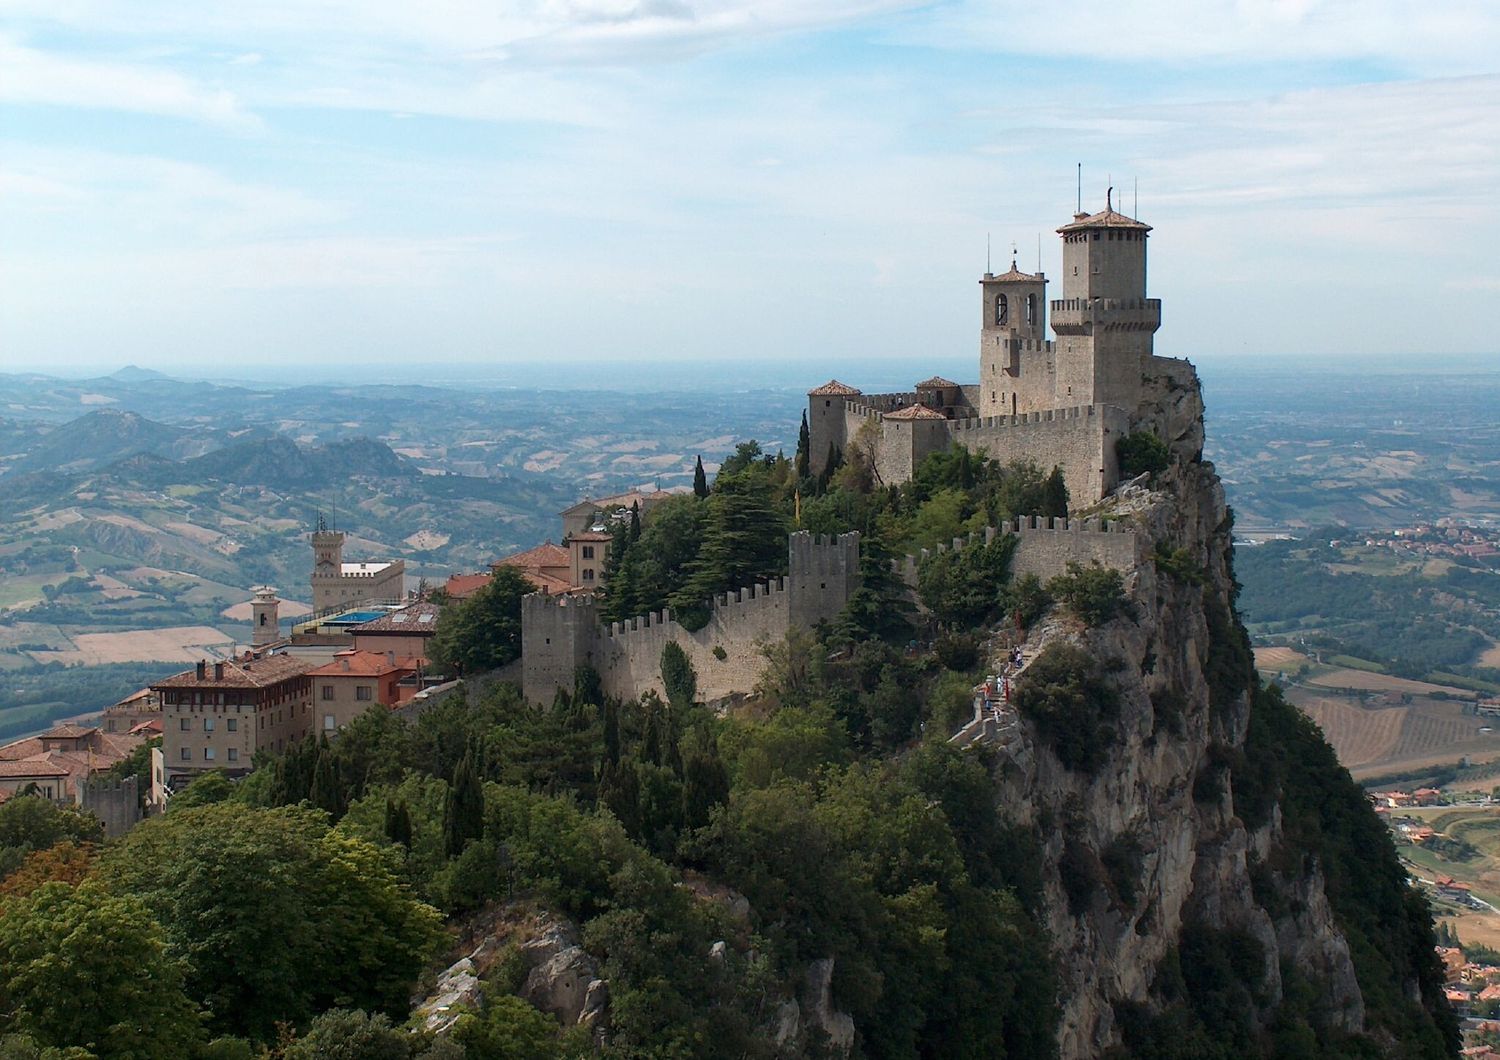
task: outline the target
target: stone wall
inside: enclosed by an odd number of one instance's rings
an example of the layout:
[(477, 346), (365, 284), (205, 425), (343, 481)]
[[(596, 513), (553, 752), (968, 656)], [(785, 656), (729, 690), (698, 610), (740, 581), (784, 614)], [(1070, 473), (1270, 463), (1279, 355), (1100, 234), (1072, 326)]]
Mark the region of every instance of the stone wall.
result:
[(103, 823), (107, 839), (122, 836), (142, 819), (142, 808), (138, 777), (132, 776), (120, 781), (101, 778), (92, 778), (80, 785), (77, 792), (77, 802), (84, 809), (94, 814)]
[(1019, 538), (1011, 562), (1011, 576), (1034, 575), (1043, 582), (1066, 572), (1069, 562), (1086, 566), (1095, 563), (1126, 573), (1142, 561), (1140, 537), (1134, 530), (1096, 519), (1058, 519), (1030, 517), (1013, 521), (956, 539), (951, 544), (893, 561), (893, 568), (906, 584), (915, 591), (919, 563), (922, 557), (982, 540), (988, 543), (1001, 534), (1014, 534)]
[(1061, 467), (1068, 487), (1073, 508), (1089, 505), (1102, 498), (1117, 482), (1118, 470), (1114, 442), (1129, 431), (1129, 417), (1124, 410), (1109, 406), (1080, 406), (1012, 416), (983, 417), (950, 423), (952, 441), (1001, 461), (1031, 460), (1046, 473), (1055, 465)]
[(598, 621), (598, 605), (590, 598), (533, 594), (523, 599), (522, 686), (527, 700), (546, 703), (559, 687), (572, 688), (576, 668), (589, 665), (597, 671), (606, 693), (632, 699), (651, 689), (661, 693), (660, 662), (662, 650), (670, 640), (682, 647), (697, 672), (700, 697), (709, 701), (752, 689), (763, 667), (760, 645), (782, 639), (793, 626), (807, 628), (838, 615), (858, 585), (858, 533), (826, 538), (803, 532), (789, 535), (789, 575), (719, 595), (711, 604), (708, 624), (696, 631), (685, 630), (666, 609), (605, 626)]

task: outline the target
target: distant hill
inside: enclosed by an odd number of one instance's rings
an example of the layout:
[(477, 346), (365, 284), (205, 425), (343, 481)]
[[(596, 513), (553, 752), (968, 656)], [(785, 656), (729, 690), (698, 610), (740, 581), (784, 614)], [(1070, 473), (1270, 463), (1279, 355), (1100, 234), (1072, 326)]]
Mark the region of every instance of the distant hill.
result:
[(149, 369), (144, 369), (134, 365), (128, 365), (105, 377), (116, 382), (127, 383), (142, 382), (170, 378), (163, 373)]
[(49, 431), (13, 465), (12, 474), (36, 471), (73, 473), (88, 472), (139, 454), (149, 454), (172, 459), (181, 459), (200, 455), (224, 444), (226, 439), (222, 432), (168, 426), (132, 412), (113, 409), (97, 409)]
[(410, 462), (399, 456), (383, 443), (369, 439), (332, 442), (324, 446), (303, 448), (283, 436), (234, 444), (185, 462), (176, 475), (176, 481), (189, 482), (211, 480), (285, 488), (317, 488), (340, 485), (355, 477), (385, 479), (417, 477), (420, 473)]

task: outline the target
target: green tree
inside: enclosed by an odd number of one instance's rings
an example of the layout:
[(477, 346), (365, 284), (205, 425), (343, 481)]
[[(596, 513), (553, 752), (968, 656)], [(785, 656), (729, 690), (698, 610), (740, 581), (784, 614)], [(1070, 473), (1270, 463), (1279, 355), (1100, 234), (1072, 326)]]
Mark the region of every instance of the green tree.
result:
[(1145, 472), (1158, 472), (1166, 469), (1170, 462), (1170, 448), (1151, 431), (1136, 431), (1118, 440), (1116, 444), (1116, 453), (1122, 477), (1131, 478)]
[(462, 853), (469, 841), (480, 838), (483, 834), (483, 793), (472, 751), (460, 760), (448, 790), (443, 822), (443, 830), (445, 849), (449, 856), (456, 856)]
[(806, 410), (802, 412), (797, 446), (795, 454), (795, 470), (799, 479), (807, 477), (809, 473), (811, 440)]
[(262, 810), (233, 803), (216, 803), (144, 821), (105, 852), (99, 875), (115, 893), (136, 895), (156, 913), (166, 934), (168, 956), (187, 962), (187, 994), (204, 1005), (216, 1030), (269, 1042), (278, 1021), (300, 1022), (337, 1003), (404, 1014), (410, 988), (438, 939), (437, 913), (415, 899), (382, 850), (350, 835), (329, 831), (325, 814), (299, 805)]
[(1041, 500), (1042, 516), (1062, 518), (1068, 516), (1070, 498), (1062, 470), (1055, 465), (1043, 484)]
[(556, 1021), (514, 995), (497, 993), (487, 999), (482, 1012), (462, 1015), (454, 1026), (452, 1038), (464, 1048), (465, 1056), (473, 1060), (551, 1060), (559, 1055)]
[(701, 544), (691, 565), (686, 582), (672, 597), (673, 609), (684, 628), (695, 631), (708, 621), (708, 604), (715, 595), (781, 573), (786, 565), (786, 534), (784, 517), (773, 504), (768, 476), (752, 465), (732, 474), (721, 470), (705, 506), (707, 511)]
[(47, 849), (64, 839), (80, 843), (94, 843), (103, 839), (103, 825), (90, 813), (71, 807), (63, 807), (39, 795), (14, 796), (0, 805), (0, 880), (19, 867), (30, 852)]
[(923, 602), (940, 624), (950, 629), (967, 630), (982, 625), (1000, 612), (1006, 600), (1006, 590), (1010, 577), (1010, 566), (1017, 542), (1017, 535), (1005, 533), (986, 543), (981, 536), (959, 548), (930, 553), (922, 558), (918, 565), (918, 590)]
[(692, 706), (696, 699), (697, 689), (697, 674), (682, 647), (675, 641), (669, 641), (663, 647), (660, 659), (660, 671), (664, 689), (669, 702), (675, 710), (682, 711)]
[(1131, 615), (1133, 608), (1125, 592), (1123, 578), (1119, 571), (1096, 564), (1086, 567), (1070, 561), (1065, 574), (1055, 576), (1046, 585), (1047, 592), (1066, 606), (1088, 626), (1097, 627), (1120, 615)]
[(0, 1023), (6, 1032), (25, 1034), (44, 1046), (85, 1048), (102, 1060), (152, 1060), (190, 1057), (203, 1035), (198, 1012), (183, 991), (183, 962), (169, 953), (162, 931), (140, 898), (112, 895), (100, 884), (86, 882), (75, 888), (62, 883), (47, 883), (25, 898), (11, 898), (0, 905), (0, 995), (4, 1008)]
[(361, 1010), (333, 1009), (319, 1015), (309, 1026), (306, 1033), (284, 1048), (281, 1054), (283, 1060), (409, 1060), (411, 1053), (411, 1036), (392, 1025), (384, 1014), (372, 1015)]
[(693, 490), (694, 496), (701, 499), (707, 497), (709, 492), (705, 471), (700, 453), (696, 458), (693, 483)]
[(520, 656), (521, 599), (536, 590), (517, 568), (500, 566), (488, 583), (467, 599), (442, 611), (427, 651), (434, 667), (464, 674), (476, 674), (503, 666)]

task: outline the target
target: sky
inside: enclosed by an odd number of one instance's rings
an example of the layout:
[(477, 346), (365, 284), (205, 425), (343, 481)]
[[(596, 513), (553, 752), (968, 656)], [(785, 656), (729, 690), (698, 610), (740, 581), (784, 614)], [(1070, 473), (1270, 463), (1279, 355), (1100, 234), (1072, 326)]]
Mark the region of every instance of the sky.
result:
[(762, 361), (797, 363), (964, 359), (977, 350), (980, 274), (1011, 264), (1060, 274), (1057, 226), (1071, 220), (1081, 164), (1084, 208), (1100, 209), (1112, 183), (1117, 206), (1151, 224), (1149, 293), (1165, 301), (1156, 351), (1209, 363), (1291, 356), (1410, 358), (1499, 354), (1493, 326), (1500, 298), (1500, 5), (1490, 0), (1194, 0), (910, 3), (894, 0), (272, 0), (240, 5), (189, 0), (0, 0), (0, 371), (103, 372), (129, 364), (200, 376), (371, 375), (441, 366), (552, 365), (558, 384), (606, 385), (644, 363), (679, 362), (695, 379)]

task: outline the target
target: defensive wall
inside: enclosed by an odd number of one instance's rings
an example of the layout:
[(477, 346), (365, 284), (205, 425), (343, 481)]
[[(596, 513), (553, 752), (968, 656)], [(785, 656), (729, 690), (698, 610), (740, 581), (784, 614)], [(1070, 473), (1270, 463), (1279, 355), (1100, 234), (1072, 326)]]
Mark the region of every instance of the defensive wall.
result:
[(858, 585), (858, 533), (828, 537), (802, 532), (789, 535), (788, 575), (725, 593), (710, 602), (708, 624), (694, 632), (684, 629), (666, 609), (606, 625), (600, 623), (597, 603), (592, 598), (533, 594), (523, 600), (522, 651), (522, 689), (530, 702), (548, 702), (559, 688), (572, 688), (577, 667), (590, 666), (598, 673), (605, 693), (630, 699), (650, 691), (662, 692), (660, 655), (667, 642), (678, 642), (697, 672), (699, 696), (709, 701), (752, 689), (765, 664), (759, 646), (781, 640), (792, 627), (810, 628), (839, 614)]
[(90, 778), (78, 786), (75, 799), (80, 807), (94, 814), (103, 824), (106, 838), (116, 838), (123, 835), (143, 818), (138, 779), (135, 775), (126, 778), (113, 780), (101, 777)]
[(1087, 405), (1005, 416), (978, 417), (949, 422), (951, 440), (973, 451), (980, 452), (1006, 463), (1018, 460), (1032, 460), (1045, 474), (1055, 465), (1062, 469), (1070, 494), (1070, 502), (1075, 508), (1097, 502), (1115, 486), (1119, 475), (1114, 443), (1129, 432), (1129, 417), (1123, 409), (1107, 405)]
[(1106, 523), (1097, 518), (1081, 519), (1028, 517), (1018, 519), (953, 539), (952, 543), (893, 561), (891, 565), (899, 577), (915, 592), (919, 565), (925, 556), (983, 541), (986, 545), (1001, 535), (1014, 534), (1017, 540), (1011, 563), (1012, 578), (1031, 574), (1044, 582), (1067, 571), (1069, 562), (1087, 566), (1095, 563), (1125, 573), (1142, 562), (1140, 534), (1114, 523)]

